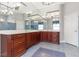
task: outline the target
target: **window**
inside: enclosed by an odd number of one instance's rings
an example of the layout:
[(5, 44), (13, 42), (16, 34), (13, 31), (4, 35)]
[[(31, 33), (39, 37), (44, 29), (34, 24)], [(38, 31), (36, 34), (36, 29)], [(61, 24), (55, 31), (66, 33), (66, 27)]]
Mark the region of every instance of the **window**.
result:
[(26, 29), (29, 30), (27, 29), (34, 30), (40, 30), (44, 29), (44, 23), (39, 21), (33, 20), (29, 20), (31, 21), (26, 21), (25, 24), (25, 29)]
[(43, 30), (44, 29), (44, 25), (43, 22), (39, 22), (38, 26), (38, 30)]
[(38, 21), (31, 21), (31, 29), (33, 30), (37, 30), (38, 28)]
[(30, 25), (31, 27), (30, 22), (31, 21), (25, 21), (25, 29), (28, 29), (26, 30), (30, 29)]
[(60, 25), (59, 18), (60, 17), (56, 16), (54, 17), (53, 18), (52, 24), (53, 26), (53, 30), (60, 30)]
[(59, 30), (60, 25), (59, 27), (59, 21), (53, 21), (52, 25), (53, 23), (53, 30)]
[(52, 20), (52, 29), (55, 30), (59, 31), (60, 29), (60, 12), (58, 11), (54, 11), (56, 12), (49, 12), (47, 16), (49, 18)]

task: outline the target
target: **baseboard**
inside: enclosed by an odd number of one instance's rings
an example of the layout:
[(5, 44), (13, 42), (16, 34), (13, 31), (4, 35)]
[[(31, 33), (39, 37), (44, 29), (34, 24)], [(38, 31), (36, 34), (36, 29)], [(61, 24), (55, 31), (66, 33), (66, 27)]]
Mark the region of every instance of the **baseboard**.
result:
[(79, 46), (75, 45), (65, 41), (66, 40), (61, 40), (60, 43), (64, 43), (69, 44), (75, 47), (79, 47)]
[(66, 41), (64, 40), (60, 40), (60, 43), (66, 43)]

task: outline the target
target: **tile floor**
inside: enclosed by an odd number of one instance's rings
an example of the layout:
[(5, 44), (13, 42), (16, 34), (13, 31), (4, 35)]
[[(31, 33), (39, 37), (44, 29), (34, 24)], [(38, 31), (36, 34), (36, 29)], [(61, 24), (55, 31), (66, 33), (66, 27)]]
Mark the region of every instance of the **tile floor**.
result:
[(40, 47), (32, 56), (33, 57), (65, 57), (65, 53), (63, 52), (58, 51), (45, 48)]
[(79, 48), (72, 45), (66, 43), (62, 43), (59, 45), (45, 42), (40, 42), (39, 44), (35, 45), (28, 49), (24, 55), (21, 56), (24, 57), (32, 57), (32, 56), (40, 47), (53, 50), (63, 52), (65, 53), (66, 57), (79, 57)]

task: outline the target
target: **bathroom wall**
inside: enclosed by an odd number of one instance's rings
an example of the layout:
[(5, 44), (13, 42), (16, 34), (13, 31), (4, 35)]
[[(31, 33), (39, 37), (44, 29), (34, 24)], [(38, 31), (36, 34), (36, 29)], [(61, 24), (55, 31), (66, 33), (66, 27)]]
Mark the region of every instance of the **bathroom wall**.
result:
[(68, 2), (70, 3), (65, 3), (64, 8), (64, 38), (65, 42), (73, 45), (78, 46), (78, 39), (79, 41), (78, 34), (79, 30), (78, 29), (78, 25), (79, 21), (78, 23), (78, 18), (79, 14), (78, 16), (79, 10), (79, 3), (77, 2)]

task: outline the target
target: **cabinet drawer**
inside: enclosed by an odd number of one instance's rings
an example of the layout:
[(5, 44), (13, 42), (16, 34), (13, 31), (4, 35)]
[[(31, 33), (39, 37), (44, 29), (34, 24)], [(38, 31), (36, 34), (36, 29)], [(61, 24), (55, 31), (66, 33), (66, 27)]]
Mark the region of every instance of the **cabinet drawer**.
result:
[(18, 44), (14, 46), (14, 51), (16, 52), (20, 50), (25, 48), (25, 43), (20, 43), (22, 44)]
[(23, 34), (18, 34), (13, 36), (14, 43), (23, 42), (25, 42), (25, 35)]
[(60, 33), (56, 32), (53, 32), (54, 35), (58, 35)]
[(14, 56), (16, 57), (17, 56), (18, 57), (24, 54), (26, 51), (25, 49), (21, 49), (20, 51), (16, 52), (14, 52)]
[(13, 51), (13, 55), (15, 56), (20, 55), (26, 50), (25, 43), (20, 43), (22, 44), (17, 44), (19, 45), (14, 46)]
[(24, 40), (23, 42), (16, 42), (18, 43), (14, 42), (14, 47), (18, 46), (22, 44), (25, 44)]

